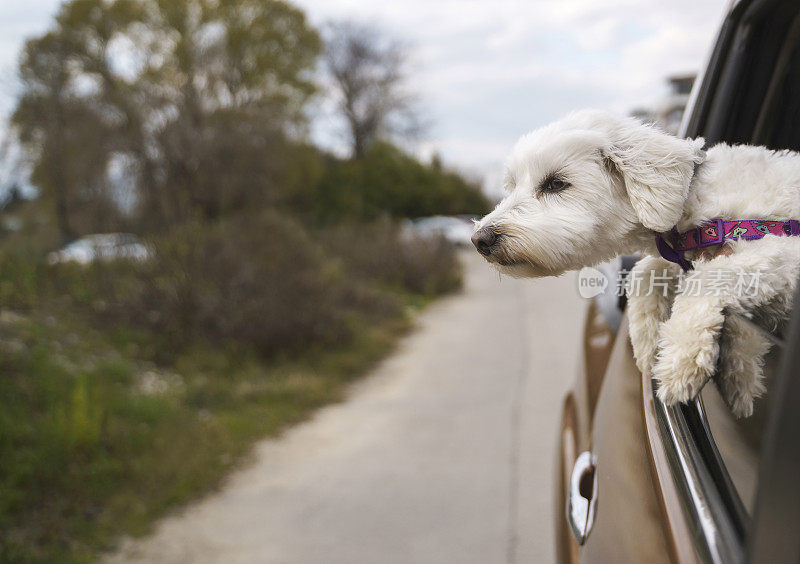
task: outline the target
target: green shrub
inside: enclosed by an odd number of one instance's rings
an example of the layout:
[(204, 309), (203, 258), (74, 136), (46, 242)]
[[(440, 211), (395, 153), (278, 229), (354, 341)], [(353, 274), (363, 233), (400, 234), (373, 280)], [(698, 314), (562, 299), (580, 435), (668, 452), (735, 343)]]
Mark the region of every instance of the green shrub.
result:
[(36, 305), (41, 289), (41, 264), (24, 249), (12, 247), (0, 250), (0, 306), (17, 310), (28, 311)]
[(300, 215), (320, 224), (333, 224), (343, 220), (356, 221), (372, 220), (387, 215), (398, 218), (411, 218), (432, 215), (482, 214), (488, 211), (489, 203), (477, 185), (452, 172), (446, 171), (436, 164), (426, 165), (389, 144), (377, 142), (368, 149), (363, 159), (344, 161), (329, 160), (327, 169), (310, 191), (296, 194), (294, 200), (294, 211)]
[(321, 250), (298, 223), (270, 211), (256, 216), (242, 216), (209, 225), (193, 223), (180, 227), (153, 241), (154, 257), (129, 273), (125, 264), (95, 264), (96, 310), (111, 321), (123, 321), (151, 330), (167, 339), (175, 346), (184, 346), (198, 338), (219, 344), (227, 342), (254, 348), (264, 355), (295, 350), (313, 343), (331, 342), (347, 337), (348, 285), (339, 268), (324, 256)]
[(347, 271), (352, 275), (403, 291), (431, 296), (449, 292), (459, 288), (461, 284), (461, 273), (454, 247), (441, 238), (427, 239), (403, 233), (398, 223), (387, 218), (368, 224), (342, 224), (324, 229), (321, 233), (321, 239), (330, 253), (341, 258)]
[(396, 315), (399, 309), (398, 293), (432, 296), (457, 289), (461, 283), (460, 270), (453, 247), (442, 240), (420, 239), (403, 234), (397, 222), (387, 218), (368, 224), (340, 224), (309, 234), (302, 225), (273, 211), (223, 220), (214, 224), (190, 222), (150, 241), (153, 257), (141, 263), (124, 260), (83, 265), (68, 263), (45, 267), (45, 276), (40, 276), (41, 301), (53, 308), (62, 308), (67, 297), (73, 311), (88, 313), (100, 329), (114, 334), (128, 327), (148, 334), (156, 361), (169, 363), (176, 353), (198, 343), (254, 350), (263, 356), (292, 355), (311, 346), (326, 346), (348, 340), (356, 323), (377, 321)]

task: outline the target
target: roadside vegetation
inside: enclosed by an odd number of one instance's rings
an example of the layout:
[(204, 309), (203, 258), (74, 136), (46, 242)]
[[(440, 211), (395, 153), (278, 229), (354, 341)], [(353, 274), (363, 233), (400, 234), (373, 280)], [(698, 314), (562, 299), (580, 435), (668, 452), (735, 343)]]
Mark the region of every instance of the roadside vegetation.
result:
[[(415, 126), (411, 100), (403, 91), (403, 52), (397, 45), (353, 24), (334, 25), (321, 34), (292, 5), (272, 0), (70, 0), (63, 5), (50, 31), (28, 42), (20, 62), (21, 95), (11, 123), (30, 165), (38, 197), (5, 206), (0, 212), (5, 227), (0, 239), (0, 562), (85, 562), (112, 547), (121, 534), (142, 535), (163, 513), (211, 489), (245, 455), (254, 440), (274, 434), (324, 404), (341, 398), (344, 385), (378, 361), (409, 326), (415, 312), (435, 297), (459, 289), (461, 277), (454, 249), (444, 241), (417, 238), (402, 228), (402, 219), (438, 214), (481, 214), (488, 205), (477, 186), (437, 162), (421, 163), (398, 145)], [(47, 255), (77, 237), (102, 232), (134, 232), (151, 252), (148, 259), (52, 264)], [(307, 136), (309, 108), (326, 96), (338, 100), (352, 148), (351, 158), (336, 157), (311, 144)], [(334, 74), (334, 80), (319, 80), (322, 71)]]

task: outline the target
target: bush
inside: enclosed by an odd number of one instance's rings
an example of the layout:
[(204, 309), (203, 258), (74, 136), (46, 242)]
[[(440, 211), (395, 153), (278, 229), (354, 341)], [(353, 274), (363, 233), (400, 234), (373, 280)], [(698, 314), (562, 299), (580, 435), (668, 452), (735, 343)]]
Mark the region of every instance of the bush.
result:
[(385, 219), (368, 224), (344, 224), (326, 228), (311, 235), (297, 222), (271, 211), (259, 215), (239, 216), (212, 224), (191, 222), (151, 241), (154, 256), (143, 264), (127, 261), (99, 262), (92, 265), (60, 264), (39, 282), (53, 306), (68, 298), (77, 312), (91, 312), (103, 330), (137, 327), (152, 336), (158, 360), (169, 362), (174, 353), (201, 342), (255, 350), (264, 357), (282, 353), (290, 355), (314, 345), (326, 345), (347, 340), (358, 321), (369, 323), (397, 315), (401, 294), (432, 296), (457, 289), (461, 282), (459, 265), (452, 246), (442, 240), (417, 239), (403, 234), (396, 221)]
[(460, 175), (444, 170), (437, 164), (425, 165), (390, 144), (376, 143), (369, 148), (363, 159), (346, 161), (329, 160), (327, 170), (309, 193), (296, 194), (293, 203), (296, 213), (317, 223), (330, 224), (346, 220), (353, 221), (374, 220), (385, 215), (397, 218), (410, 218), (441, 214), (448, 215), (468, 214), (481, 215), (488, 211), (489, 203), (478, 186), (467, 181)]
[(15, 310), (28, 311), (36, 304), (40, 289), (40, 267), (24, 249), (14, 248), (7, 248), (0, 251), (0, 303), (4, 307), (8, 307)]
[(341, 258), (347, 271), (355, 276), (408, 292), (431, 296), (457, 290), (461, 284), (461, 273), (454, 247), (443, 239), (426, 239), (404, 234), (397, 222), (384, 218), (369, 224), (342, 224), (322, 230), (321, 239), (330, 253)]
[(324, 258), (321, 250), (296, 222), (272, 212), (253, 217), (239, 217), (208, 226), (193, 222), (153, 241), (154, 257), (136, 270), (125, 264), (95, 264), (94, 286), (98, 290), (94, 308), (114, 322), (121, 320), (145, 327), (171, 340), (173, 345), (180, 347), (198, 338), (218, 343), (227, 341), (253, 347), (265, 355), (284, 350), (295, 350), (303, 345), (340, 339), (347, 335), (347, 286), (340, 269)]

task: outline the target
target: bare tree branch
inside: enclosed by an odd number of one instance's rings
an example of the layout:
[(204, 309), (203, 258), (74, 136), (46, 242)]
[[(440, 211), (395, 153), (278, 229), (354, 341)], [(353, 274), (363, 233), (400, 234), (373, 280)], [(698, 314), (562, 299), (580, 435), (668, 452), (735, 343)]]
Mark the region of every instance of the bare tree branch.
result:
[(404, 91), (407, 56), (404, 46), (395, 40), (384, 38), (373, 29), (350, 21), (330, 23), (326, 30), (327, 39), (325, 57), (327, 69), (337, 89), (337, 104), (340, 112), (347, 122), (353, 157), (357, 159), (362, 157), (367, 147), (379, 138), (395, 136), (407, 137), (417, 132), (421, 127), (414, 108), (414, 99)]

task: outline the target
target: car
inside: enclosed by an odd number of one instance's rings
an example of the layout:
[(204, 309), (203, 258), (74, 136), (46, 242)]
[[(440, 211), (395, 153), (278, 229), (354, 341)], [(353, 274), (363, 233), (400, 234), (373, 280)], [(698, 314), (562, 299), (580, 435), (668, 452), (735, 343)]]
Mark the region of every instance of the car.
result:
[(417, 236), (424, 238), (430, 238), (441, 237), (453, 244), (460, 247), (472, 247), (471, 238), (474, 229), (472, 219), (461, 217), (439, 216), (432, 216), (415, 219), (409, 222), (408, 227), (409, 232)]
[[(584, 325), (580, 368), (576, 384), (564, 399), (558, 442), (555, 492), (557, 560), (562, 563), (765, 563), (800, 562), (800, 346), (800, 307), (795, 307), (786, 330), (778, 334), (759, 328), (775, 344), (766, 361), (766, 395), (757, 401), (753, 417), (736, 420), (719, 397), (714, 384), (706, 385), (697, 400), (668, 408), (654, 396), (654, 383), (636, 368), (628, 336), (624, 297), (600, 295), (591, 302)], [(705, 137), (709, 146), (719, 142), (756, 144), (776, 149), (800, 150), (800, 3), (777, 0), (743, 0), (731, 2), (703, 73), (697, 78), (679, 132), (685, 137)], [(632, 257), (621, 257), (614, 265), (621, 277), (633, 263)]]
[(59, 263), (72, 262), (83, 264), (89, 264), (98, 260), (107, 261), (121, 259), (135, 261), (143, 261), (150, 258), (151, 252), (135, 235), (126, 233), (105, 233), (88, 235), (71, 242), (61, 249), (48, 254), (47, 261), (50, 265)]

